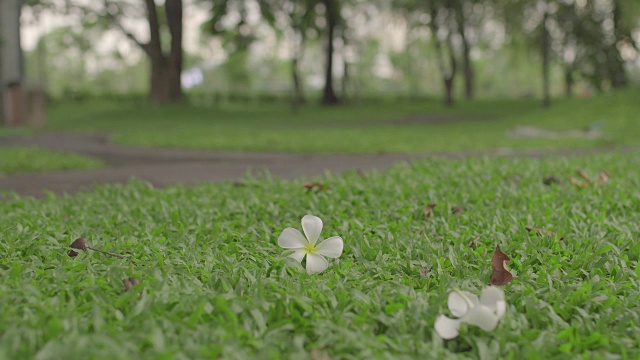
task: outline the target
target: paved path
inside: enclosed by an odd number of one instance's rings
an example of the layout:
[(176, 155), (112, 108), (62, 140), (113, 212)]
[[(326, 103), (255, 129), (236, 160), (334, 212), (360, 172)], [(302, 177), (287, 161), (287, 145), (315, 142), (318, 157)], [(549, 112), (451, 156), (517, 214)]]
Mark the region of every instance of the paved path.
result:
[(22, 174), (0, 177), (0, 191), (12, 191), (19, 194), (40, 197), (44, 195), (43, 189), (59, 193), (69, 193), (91, 188), (94, 184), (109, 183), (121, 183), (133, 178), (144, 179), (159, 187), (174, 184), (192, 184), (210, 181), (232, 180), (240, 178), (250, 171), (255, 174), (268, 170), (274, 176), (287, 179), (303, 176), (323, 175), (326, 170), (337, 173), (358, 169), (366, 170), (386, 168), (396, 162), (410, 160), (416, 156), (406, 154), (352, 155), (329, 154), (321, 155), (273, 153), (249, 153), (142, 148), (115, 144), (108, 141), (106, 136), (98, 134), (71, 134), (54, 133), (28, 137), (0, 138), (0, 146), (36, 146), (42, 148), (66, 151), (92, 156), (104, 160), (106, 168), (95, 170), (80, 170)]
[[(97, 184), (125, 182), (132, 178), (144, 179), (159, 187), (175, 184), (192, 184), (213, 181), (232, 180), (240, 178), (250, 171), (256, 174), (267, 170), (275, 177), (289, 179), (304, 176), (314, 176), (321, 175), (328, 171), (339, 173), (349, 170), (358, 170), (384, 169), (395, 163), (433, 156), (461, 157), (472, 155), (510, 155), (541, 156), (548, 153), (537, 151), (522, 152), (502, 151), (440, 154), (434, 153), (412, 154), (314, 154), (250, 153), (144, 148), (112, 144), (104, 134), (49, 133), (35, 136), (23, 137), (0, 138), (0, 146), (36, 146), (42, 148), (73, 152), (96, 157), (105, 161), (106, 167), (98, 170), (81, 170), (25, 174), (0, 177), (0, 191), (11, 191), (23, 195), (42, 197), (45, 190), (61, 193), (70, 193), (82, 190), (87, 190)], [(602, 149), (589, 150), (563, 151), (562, 154), (567, 154), (602, 151)]]

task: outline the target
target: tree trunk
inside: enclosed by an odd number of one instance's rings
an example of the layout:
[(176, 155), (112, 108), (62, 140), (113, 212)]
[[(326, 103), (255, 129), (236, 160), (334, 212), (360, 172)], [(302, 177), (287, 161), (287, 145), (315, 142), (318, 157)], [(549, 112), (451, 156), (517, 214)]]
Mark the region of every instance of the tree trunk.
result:
[(454, 104), (454, 97), (453, 93), (454, 89), (454, 83), (455, 77), (457, 70), (457, 63), (451, 34), (452, 32), (451, 30), (447, 39), (447, 43), (449, 51), (450, 71), (451, 72), (443, 74), (444, 85), (446, 94), (445, 95), (445, 105), (448, 107), (452, 107)]
[(327, 33), (325, 73), (325, 82), (322, 100), (322, 105), (333, 105), (338, 103), (338, 99), (333, 88), (333, 64), (334, 42), (334, 34), (337, 23), (337, 10), (334, 5), (334, 0), (321, 0), (325, 7)]
[(182, 92), (180, 79), (182, 70), (182, 63), (183, 59), (182, 50), (182, 0), (165, 0), (165, 8), (167, 23), (171, 37), (169, 54), (168, 55), (163, 51), (162, 46), (160, 27), (156, 5), (154, 0), (145, 0), (150, 36), (149, 42), (144, 44), (137, 41), (133, 35), (125, 31), (128, 37), (134, 40), (144, 50), (148, 57), (151, 64), (151, 70), (149, 96), (151, 101), (157, 104), (182, 101), (185, 98)]
[(550, 107), (550, 85), (549, 81), (550, 46), (550, 42), (548, 28), (548, 16), (549, 16), (547, 8), (545, 8), (543, 17), (542, 26), (542, 57), (543, 59), (542, 64), (543, 86), (543, 107)]
[(474, 95), (474, 72), (473, 65), (471, 61), (470, 52), (471, 47), (465, 32), (466, 26), (466, 20), (464, 14), (464, 5), (463, 1), (458, 1), (456, 10), (458, 21), (459, 33), (460, 33), (463, 50), (463, 72), (465, 87), (465, 99), (472, 99)]
[(292, 46), (291, 73), (291, 77), (293, 88), (293, 92), (291, 102), (292, 108), (295, 112), (300, 104), (304, 104), (305, 100), (299, 68), (299, 64), (302, 57), (304, 46), (304, 38), (300, 30), (296, 28), (294, 31)]
[(341, 99), (344, 103), (348, 101), (347, 97), (347, 93), (350, 79), (349, 74), (349, 65), (347, 62), (345, 57), (343, 55), (343, 75), (341, 81)]
[(345, 34), (344, 27), (341, 32), (341, 38), (343, 43), (341, 56), (343, 67), (343, 71), (341, 81), (341, 101), (347, 101), (347, 96), (348, 88), (350, 80), (349, 72), (350, 68), (348, 63), (346, 54), (347, 48), (347, 42), (348, 40)]
[(571, 65), (566, 65), (565, 68), (565, 96), (569, 98), (573, 96), (573, 87), (575, 80), (574, 82), (573, 71), (573, 66)]
[(450, 107), (454, 106), (453, 85), (454, 76), (445, 76), (444, 78), (443, 76), (443, 80), (445, 91), (445, 100), (444, 102), (445, 106)]
[(151, 64), (150, 93), (149, 91), (150, 100), (155, 103), (161, 104), (171, 102), (169, 71), (169, 65), (167, 59), (161, 53), (149, 57)]
[(624, 65), (624, 62), (617, 47), (617, 43), (625, 37), (626, 37), (625, 31), (622, 24), (620, 2), (619, 0), (614, 0), (612, 3), (612, 15), (614, 23), (614, 31), (615, 39), (607, 51), (607, 56), (610, 82), (613, 88), (620, 88), (628, 86), (628, 79)]
[(184, 100), (184, 95), (181, 86), (181, 76), (183, 65), (183, 4), (182, 0), (165, 0), (165, 7), (166, 17), (171, 38), (170, 43), (170, 51), (168, 59), (168, 87), (169, 101), (174, 102), (178, 102)]
[(433, 39), (436, 52), (438, 66), (443, 83), (445, 92), (444, 101), (445, 106), (449, 107), (453, 106), (454, 102), (453, 87), (457, 64), (452, 41), (452, 35), (451, 22), (447, 20), (447, 26), (449, 26), (446, 45), (447, 45), (449, 52), (449, 68), (446, 64), (444, 51), (442, 41), (437, 37), (439, 26), (436, 22), (438, 15), (439, 9), (436, 7), (435, 2), (430, 2), (430, 10), (431, 20), (429, 24)]
[(465, 99), (473, 99), (474, 95), (474, 72), (470, 57), (470, 53), (468, 43), (463, 39), (463, 72), (465, 84)]

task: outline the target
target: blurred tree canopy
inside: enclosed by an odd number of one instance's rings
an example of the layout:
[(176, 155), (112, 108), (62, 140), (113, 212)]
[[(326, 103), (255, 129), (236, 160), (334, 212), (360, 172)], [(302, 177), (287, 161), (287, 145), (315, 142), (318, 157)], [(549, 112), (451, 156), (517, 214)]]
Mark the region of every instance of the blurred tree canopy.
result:
[[(637, 69), (640, 37), (640, 1), (607, 0), (290, 0), (116, 0), (27, 0), (24, 5), (37, 15), (46, 12), (78, 18), (80, 26), (67, 26), (52, 30), (41, 38), (38, 48), (49, 57), (68, 58), (68, 63), (76, 63), (74, 77), (80, 79), (87, 76), (84, 55), (93, 52), (101, 41), (100, 34), (117, 31), (143, 52), (149, 69), (148, 78), (149, 99), (159, 103), (181, 101), (184, 97), (181, 81), (184, 59), (184, 12), (203, 15), (199, 34), (213, 45), (192, 57), (194, 63), (210, 73), (219, 72), (222, 76), (205, 75), (204, 88), (215, 86), (210, 82), (227, 84), (227, 92), (248, 93), (266, 81), (279, 91), (287, 87), (293, 105), (298, 106), (307, 100), (310, 88), (319, 89), (322, 104), (332, 104), (367, 91), (395, 92), (415, 94), (427, 87), (438, 88), (444, 102), (453, 106), (458, 95), (469, 99), (484, 94), (490, 85), (505, 80), (504, 66), (523, 54), (527, 65), (524, 72), (537, 78), (534, 83), (543, 85), (547, 94), (550, 87), (563, 89), (567, 96), (573, 96), (577, 85), (601, 91), (623, 87), (631, 82), (630, 69)], [(146, 23), (144, 33), (136, 32), (133, 21)], [(51, 68), (59, 61), (41, 61)], [(123, 51), (119, 49), (120, 61), (124, 65)], [(279, 76), (289, 78), (282, 83)]]

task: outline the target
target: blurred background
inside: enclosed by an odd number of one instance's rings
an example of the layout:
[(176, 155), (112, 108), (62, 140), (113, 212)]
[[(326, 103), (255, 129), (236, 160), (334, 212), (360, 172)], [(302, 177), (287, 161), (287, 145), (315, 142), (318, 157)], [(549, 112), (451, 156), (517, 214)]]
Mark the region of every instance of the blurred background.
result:
[(386, 95), (401, 97), (440, 96), (452, 102), (459, 97), (543, 97), (547, 80), (551, 95), (589, 96), (596, 92), (623, 87), (639, 79), (638, 43), (640, 39), (640, 2), (633, 0), (407, 0), (387, 1), (331, 0), (71, 0), (2, 0), (3, 57), (3, 84), (5, 88), (18, 83), (40, 84), (51, 99), (109, 96), (146, 96), (158, 103), (182, 101), (184, 96), (226, 99), (295, 97), (300, 101), (321, 98), (323, 103), (333, 103), (337, 100)]
[[(318, 152), (336, 151), (353, 152), (444, 150), (507, 147), (552, 147), (635, 144), (640, 130), (637, 119), (640, 75), (640, 0), (625, 0), (237, 0), (0, 0), (2, 98), (3, 134), (20, 134), (6, 129), (19, 127), (64, 131), (106, 131), (118, 142), (146, 146), (240, 150)], [(294, 138), (311, 131), (335, 141), (331, 146)], [(550, 106), (554, 101), (567, 105), (556, 113), (540, 113), (532, 110)], [(350, 136), (359, 133), (365, 123), (367, 136)], [(457, 123), (448, 127), (430, 125)]]

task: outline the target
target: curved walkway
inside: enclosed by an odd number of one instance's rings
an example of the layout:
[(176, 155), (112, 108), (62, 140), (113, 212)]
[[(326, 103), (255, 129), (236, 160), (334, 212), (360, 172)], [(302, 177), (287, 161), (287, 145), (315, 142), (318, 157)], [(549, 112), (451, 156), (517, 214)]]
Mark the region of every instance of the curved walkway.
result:
[(392, 153), (368, 154), (306, 154), (206, 151), (152, 148), (144, 148), (114, 144), (104, 134), (48, 133), (29, 137), (0, 137), (0, 146), (34, 146), (40, 148), (72, 152), (91, 156), (104, 160), (106, 168), (95, 170), (81, 170), (39, 173), (31, 173), (0, 177), (0, 191), (16, 192), (21, 195), (43, 197), (45, 190), (57, 193), (71, 193), (83, 190), (89, 190), (97, 184), (125, 182), (132, 178), (144, 179), (159, 187), (175, 184), (192, 184), (204, 182), (240, 179), (249, 171), (256, 174), (266, 171), (278, 178), (288, 179), (305, 176), (318, 176), (327, 172), (340, 173), (350, 170), (382, 170), (395, 163), (433, 156), (459, 157), (485, 155), (508, 155), (539, 156), (558, 153), (565, 155), (602, 151), (603, 149), (576, 150), (552, 152), (538, 151), (499, 151), (447, 153), (396, 154)]

